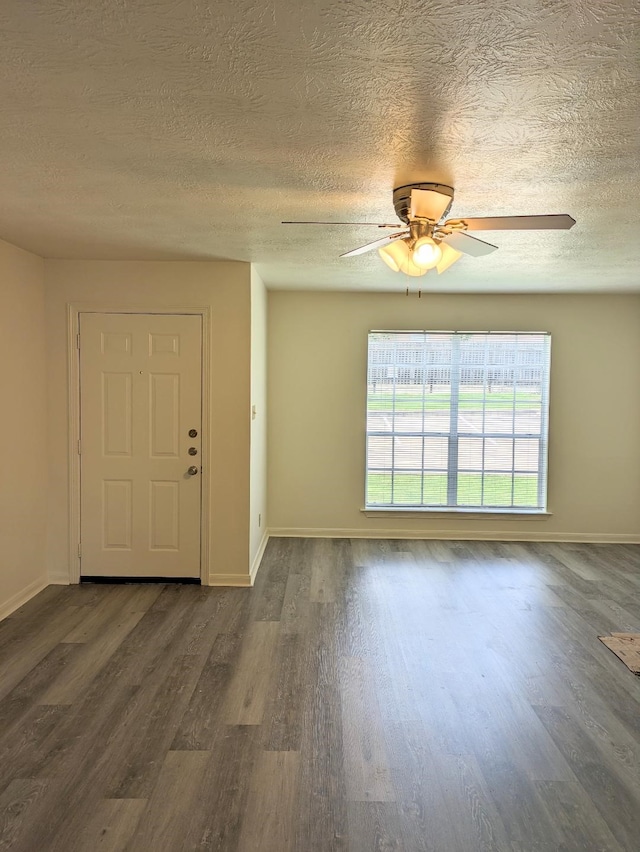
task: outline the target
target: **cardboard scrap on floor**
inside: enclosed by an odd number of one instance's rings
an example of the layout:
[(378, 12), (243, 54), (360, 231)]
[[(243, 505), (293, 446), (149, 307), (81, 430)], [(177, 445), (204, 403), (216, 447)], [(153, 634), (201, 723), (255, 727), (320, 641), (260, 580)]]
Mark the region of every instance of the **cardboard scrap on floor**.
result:
[(600, 636), (598, 637), (627, 667), (633, 673), (640, 676), (640, 633), (624, 633), (613, 633), (609, 636)]

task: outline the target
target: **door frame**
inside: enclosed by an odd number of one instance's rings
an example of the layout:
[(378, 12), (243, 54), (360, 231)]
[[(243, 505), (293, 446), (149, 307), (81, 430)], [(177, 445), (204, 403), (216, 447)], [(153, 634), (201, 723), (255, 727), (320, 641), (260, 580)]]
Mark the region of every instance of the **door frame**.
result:
[(200, 577), (202, 585), (208, 585), (210, 537), (209, 525), (210, 489), (210, 388), (211, 374), (210, 358), (211, 344), (211, 308), (207, 306), (139, 306), (72, 302), (67, 304), (68, 401), (68, 440), (69, 524), (68, 536), (69, 548), (69, 584), (80, 583), (81, 573), (81, 556), (80, 552), (81, 520), (80, 505), (81, 495), (79, 442), (80, 438), (80, 354), (79, 343), (80, 313), (120, 314), (193, 315), (200, 316), (202, 321), (202, 351), (201, 396), (202, 417), (201, 472), (200, 553)]

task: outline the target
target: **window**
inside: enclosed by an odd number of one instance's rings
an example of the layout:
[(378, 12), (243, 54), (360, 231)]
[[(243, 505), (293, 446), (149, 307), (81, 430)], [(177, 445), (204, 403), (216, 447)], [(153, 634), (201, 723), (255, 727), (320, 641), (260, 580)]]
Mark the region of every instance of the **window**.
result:
[(412, 509), (423, 508), (536, 512), (546, 511), (546, 477), (550, 335), (541, 333), (392, 332), (378, 331), (369, 333), (368, 362), (366, 494), (366, 508)]

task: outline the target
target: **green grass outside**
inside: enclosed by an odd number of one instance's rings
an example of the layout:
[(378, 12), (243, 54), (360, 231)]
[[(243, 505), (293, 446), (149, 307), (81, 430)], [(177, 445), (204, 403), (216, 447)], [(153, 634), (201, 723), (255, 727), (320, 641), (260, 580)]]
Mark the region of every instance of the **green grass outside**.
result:
[[(458, 504), (481, 507), (482, 505), (503, 506), (511, 506), (511, 476), (507, 474), (484, 474), (484, 502), (481, 504), (482, 484), (482, 473), (459, 473), (458, 478)], [(393, 504), (418, 505), (447, 505), (447, 474), (428, 473), (424, 475), (424, 499), (421, 494), (421, 475), (414, 473), (396, 473), (394, 477)], [(392, 473), (369, 473), (367, 483), (367, 505), (392, 505)], [(515, 475), (513, 505), (520, 507), (537, 507), (537, 475)]]
[[(367, 401), (368, 411), (390, 411), (409, 412), (421, 412), (423, 407), (423, 399), (422, 394), (397, 393), (394, 400), (393, 395), (386, 392), (376, 393), (369, 392)], [(511, 410), (514, 406), (514, 398), (512, 393), (504, 392), (488, 394), (484, 401), (485, 410)], [(427, 411), (442, 410), (449, 410), (451, 397), (448, 393), (424, 393), (424, 406)], [(515, 410), (526, 410), (537, 407), (541, 404), (540, 394), (519, 392), (515, 398)], [(459, 398), (459, 409), (468, 410), (483, 410), (483, 398), (476, 393), (460, 393)]]

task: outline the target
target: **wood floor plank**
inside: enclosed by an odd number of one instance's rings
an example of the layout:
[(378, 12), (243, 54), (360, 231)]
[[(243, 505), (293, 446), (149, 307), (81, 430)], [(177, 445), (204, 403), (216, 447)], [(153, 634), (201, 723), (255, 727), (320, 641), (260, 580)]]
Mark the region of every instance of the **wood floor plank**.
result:
[(208, 751), (170, 751), (163, 762), (155, 788), (142, 814), (129, 843), (125, 848), (131, 852), (142, 850), (154, 850), (154, 852), (175, 852), (192, 848), (185, 843), (189, 830), (193, 810), (202, 795), (202, 783), (206, 768), (211, 756)]
[(45, 791), (49, 785), (49, 781), (44, 779), (33, 779), (15, 778), (6, 788), (0, 796), (0, 850), (8, 850), (13, 848), (20, 835), (24, 822), (30, 819), (31, 807)]
[(184, 654), (208, 656), (211, 646), (219, 634), (228, 630), (227, 624), (233, 617), (234, 613), (241, 611), (246, 595), (242, 589), (235, 589), (236, 595), (228, 594), (228, 590), (221, 588), (216, 588), (211, 590), (213, 594), (202, 597), (195, 602), (189, 618), (182, 628), (182, 637), (180, 641), (179, 652)]
[(0, 848), (18, 852), (136, 852), (180, 850), (335, 852), (477, 852), (637, 852), (640, 833), (640, 682), (597, 640), (598, 632), (638, 629), (640, 618), (640, 546), (613, 545), (287, 538), (270, 541), (254, 588), (226, 589), (170, 584), (96, 585), (48, 588), (0, 625)]
[(223, 706), (222, 715), (226, 724), (236, 725), (243, 724), (261, 724), (274, 661), (275, 649), (279, 634), (279, 624), (275, 622), (258, 621), (252, 623), (248, 629), (234, 673)]
[[(162, 763), (174, 739), (179, 725), (196, 685), (201, 669), (198, 658), (192, 655), (185, 655), (174, 659), (158, 685), (153, 681), (142, 685), (136, 693), (131, 709), (123, 718), (123, 725), (114, 738), (112, 759), (103, 774), (104, 786), (109, 798), (125, 798), (130, 799), (149, 798), (154, 787)], [(129, 724), (131, 718), (145, 718), (145, 725), (142, 731)]]
[(262, 852), (295, 852), (295, 841), (293, 815), (296, 799), (299, 762), (300, 754), (292, 751), (275, 752), (271, 751), (263, 751), (258, 755), (249, 785), (250, 790), (238, 846), (238, 852), (250, 852), (258, 849)]
[(438, 852), (459, 847), (454, 829), (457, 813), (448, 809), (459, 805), (455, 801), (447, 802), (440, 781), (439, 765), (445, 757), (433, 751), (433, 742), (428, 729), (419, 722), (388, 722), (385, 727), (385, 735), (394, 784), (397, 794), (397, 810), (402, 838), (407, 852)]
[(38, 630), (27, 635), (24, 641), (20, 641), (19, 635), (0, 650), (0, 699), (9, 694), (17, 684), (59, 644), (62, 639), (84, 616), (82, 608), (63, 605), (47, 619), (41, 622)]
[(264, 621), (280, 621), (289, 573), (289, 554), (285, 545), (277, 540), (269, 543), (263, 557), (263, 564), (267, 570), (258, 574), (255, 587), (256, 594), (252, 596), (250, 619)]
[(453, 848), (487, 850), (509, 850), (511, 845), (506, 831), (488, 786), (474, 757), (467, 754), (454, 755), (434, 753), (436, 772), (445, 802), (446, 811), (449, 813), (456, 842)]
[(52, 736), (56, 736), (60, 729), (64, 730), (64, 722), (70, 711), (64, 706), (46, 706), (36, 705), (27, 711), (0, 736), (0, 791), (4, 790), (13, 779), (36, 776), (41, 756), (46, 750), (46, 745)]
[(60, 675), (79, 653), (79, 645), (58, 644), (40, 662), (35, 665), (4, 699), (0, 700), (0, 740), (10, 734), (13, 725), (19, 724), (29, 710)]
[[(535, 783), (537, 790), (547, 809), (555, 831), (561, 838), (557, 848), (574, 849), (578, 852), (589, 849), (593, 852), (620, 852), (624, 847), (619, 844), (605, 821), (593, 806), (586, 792), (576, 779), (571, 782), (544, 781)], [(526, 841), (522, 841), (522, 847), (525, 847)]]
[(341, 581), (341, 568), (349, 560), (350, 543), (346, 540), (317, 539), (314, 543), (314, 558), (312, 564), (312, 569), (310, 591), (310, 601), (316, 603), (335, 603)]
[(210, 749), (211, 759), (207, 765), (202, 784), (202, 796), (192, 813), (192, 819), (186, 839), (188, 849), (221, 850), (237, 851), (243, 820), (247, 812), (247, 804), (250, 792), (250, 781), (260, 749), (258, 726), (245, 725), (237, 726), (220, 725), (217, 730), (217, 738)]
[(214, 642), (209, 656), (203, 668), (197, 684), (193, 692), (188, 706), (179, 722), (172, 745), (173, 750), (209, 750), (217, 739), (220, 722), (220, 711), (233, 677), (234, 665), (240, 655), (241, 637), (237, 634), (219, 634)]
[(341, 700), (338, 666), (340, 642), (336, 634), (336, 604), (311, 604), (309, 631), (314, 652), (310, 658), (308, 676), (311, 686), (305, 703), (301, 745), (299, 796), (296, 817), (297, 849), (344, 851), (348, 850), (347, 798), (344, 771)]
[(32, 629), (39, 629), (43, 621), (59, 610), (61, 606), (82, 606), (79, 602), (72, 602), (67, 588), (59, 585), (49, 585), (36, 595), (0, 622), (0, 638), (4, 642), (16, 631), (24, 639)]
[[(91, 812), (86, 800), (95, 796), (101, 775), (106, 763), (105, 743), (111, 742), (114, 733), (120, 729), (124, 711), (130, 704), (135, 688), (121, 688), (104, 697), (98, 705), (91, 699), (83, 705), (80, 725), (78, 713), (68, 707), (56, 726), (51, 729), (47, 737), (20, 751), (20, 758), (35, 779), (46, 778), (55, 780), (32, 808), (31, 818), (15, 844), (15, 852), (30, 852), (34, 849), (65, 849), (80, 827), (78, 818)], [(60, 710), (58, 706), (46, 705), (40, 710)]]
[(304, 716), (304, 705), (307, 700), (308, 691), (309, 642), (305, 634), (285, 634), (280, 636), (276, 652), (276, 670), (274, 674), (273, 685), (266, 702), (263, 729), (263, 745), (266, 750), (275, 752), (300, 751)]
[[(348, 809), (349, 835), (353, 840), (350, 844), (350, 852), (409, 852), (402, 837), (398, 807), (395, 803), (383, 802), (349, 802)], [(415, 847), (411, 847), (411, 852), (415, 852)]]
[(97, 850), (101, 852), (121, 852), (128, 844), (136, 830), (147, 804), (147, 800), (141, 799), (103, 799), (98, 802), (87, 822), (81, 829), (78, 835), (67, 848), (68, 852), (93, 852)]
[(341, 681), (344, 764), (348, 801), (371, 802), (394, 802), (396, 798), (384, 739), (382, 723), (372, 682), (372, 676), (363, 660), (353, 658), (343, 658), (341, 662)]
[(536, 712), (572, 768), (577, 779), (590, 796), (592, 803), (616, 839), (624, 849), (633, 849), (640, 834), (640, 815), (633, 785), (617, 771), (618, 767), (603, 755), (572, 714), (562, 708), (546, 707), (537, 707)]
[(142, 610), (124, 614), (115, 620), (105, 631), (103, 636), (85, 645), (82, 652), (78, 654), (40, 699), (41, 704), (70, 704), (79, 696), (107, 663), (125, 638), (142, 618)]
[(287, 581), (280, 620), (281, 629), (282, 633), (301, 633), (307, 630), (309, 622), (310, 592), (311, 581), (309, 576), (290, 572)]

